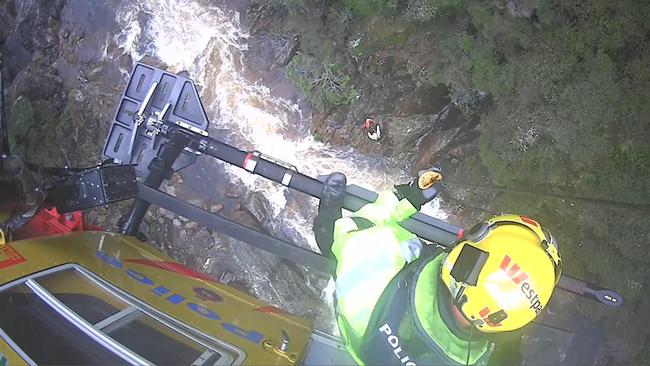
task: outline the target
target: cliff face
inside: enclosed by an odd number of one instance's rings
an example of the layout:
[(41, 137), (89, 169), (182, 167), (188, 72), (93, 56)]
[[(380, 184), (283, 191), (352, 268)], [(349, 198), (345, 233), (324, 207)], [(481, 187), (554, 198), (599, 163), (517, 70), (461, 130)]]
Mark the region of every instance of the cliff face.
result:
[(119, 94), (119, 86), (124, 78), (119, 67), (130, 68), (130, 60), (117, 51), (113, 36), (116, 30), (115, 9), (118, 1), (94, 2), (82, 6), (72, 1), (28, 1), (4, 2), (0, 9), (1, 32), (0, 37), (1, 50), (4, 56), (7, 91), (7, 109), (13, 151), (31, 162), (51, 166), (67, 164), (71, 166), (88, 166), (98, 162), (103, 138)]

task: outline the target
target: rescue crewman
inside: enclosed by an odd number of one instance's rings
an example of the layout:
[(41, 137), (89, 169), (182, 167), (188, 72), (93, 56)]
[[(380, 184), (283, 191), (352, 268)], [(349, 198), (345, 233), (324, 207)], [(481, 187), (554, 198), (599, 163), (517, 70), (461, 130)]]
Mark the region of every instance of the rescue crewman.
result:
[(518, 362), (516, 353), (505, 356), (495, 348), (495, 336), (500, 333), (507, 335), (531, 322), (547, 304), (561, 273), (561, 262), (556, 241), (537, 221), (522, 216), (512, 215), (498, 216), (477, 225), (463, 236), (452, 249), (445, 251), (434, 245), (424, 245), (418, 237), (398, 224), (419, 210), (423, 204), (434, 198), (440, 189), (440, 182), (426, 171), (419, 173), (418, 183), (397, 186), (394, 192), (381, 192), (376, 201), (343, 218), (341, 212), (347, 177), (340, 173), (333, 173), (326, 180), (322, 190), (318, 216), (314, 223), (315, 236), (322, 252), (336, 259), (336, 279), (335, 305), (340, 332), (352, 357), (360, 364), (375, 365), (486, 365), (491, 356), (490, 364), (510, 365)]

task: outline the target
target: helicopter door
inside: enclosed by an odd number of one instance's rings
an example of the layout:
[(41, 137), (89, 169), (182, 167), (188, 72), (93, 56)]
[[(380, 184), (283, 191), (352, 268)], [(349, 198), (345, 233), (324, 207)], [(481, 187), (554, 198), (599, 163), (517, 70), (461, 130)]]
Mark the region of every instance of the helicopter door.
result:
[(190, 365), (197, 366), (238, 364), (243, 361), (244, 353), (232, 346), (189, 327), (163, 314), (107, 283), (80, 266), (68, 264), (15, 281), (0, 288), (0, 337), (29, 364), (78, 364), (95, 365), (118, 364), (147, 365)]

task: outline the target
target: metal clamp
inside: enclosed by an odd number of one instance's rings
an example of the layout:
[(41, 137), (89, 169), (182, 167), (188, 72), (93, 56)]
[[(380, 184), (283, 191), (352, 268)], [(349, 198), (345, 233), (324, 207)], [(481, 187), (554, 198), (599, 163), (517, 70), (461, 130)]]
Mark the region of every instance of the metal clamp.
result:
[(156, 89), (158, 84), (157, 82), (153, 82), (149, 90), (136, 115), (131, 133), (128, 151), (129, 151), (129, 155), (133, 155), (136, 144), (136, 140), (140, 131), (141, 126), (145, 123), (146, 118), (145, 113), (149, 106), (152, 101), (152, 97)]
[(270, 352), (283, 357), (291, 363), (295, 363), (297, 359), (297, 353), (293, 352), (288, 352), (289, 342), (289, 338), (288, 334), (285, 330), (281, 330), (282, 340), (277, 347), (271, 339), (267, 339), (262, 342), (262, 347), (265, 351)]
[(175, 124), (181, 128), (185, 129), (195, 134), (197, 134), (206, 137), (208, 136), (208, 132), (195, 127), (183, 121), (178, 120), (173, 123)]
[(291, 170), (295, 172), (299, 172), (296, 166), (292, 164), (285, 162), (281, 160), (265, 154), (257, 150), (253, 150), (255, 151), (250, 152), (250, 154), (268, 161), (277, 165), (279, 165), (289, 170)]

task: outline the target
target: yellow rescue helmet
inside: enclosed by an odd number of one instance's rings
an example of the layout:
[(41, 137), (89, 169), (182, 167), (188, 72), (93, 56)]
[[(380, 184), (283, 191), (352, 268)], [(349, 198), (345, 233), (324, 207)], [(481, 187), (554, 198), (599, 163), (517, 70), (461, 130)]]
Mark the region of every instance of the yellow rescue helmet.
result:
[(538, 222), (524, 216), (512, 215), (501, 215), (479, 224), (463, 235), (460, 243), (453, 248), (444, 260), (441, 270), (442, 280), (451, 293), (453, 301), (462, 314), (482, 333), (492, 333), (510, 331), (523, 327), (534, 319), (542, 310), (548, 302), (561, 274), (561, 261), (556, 241), (548, 231), (542, 228)]

